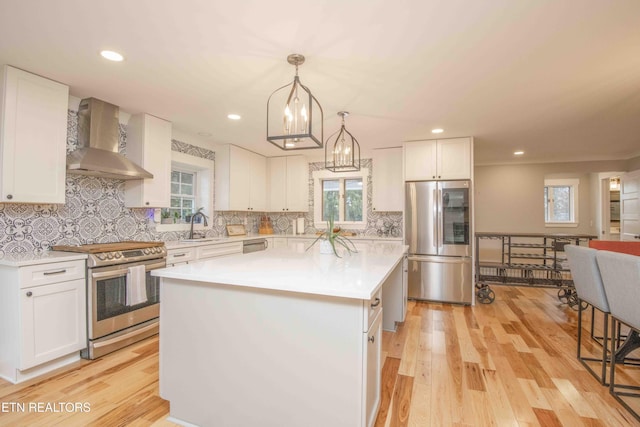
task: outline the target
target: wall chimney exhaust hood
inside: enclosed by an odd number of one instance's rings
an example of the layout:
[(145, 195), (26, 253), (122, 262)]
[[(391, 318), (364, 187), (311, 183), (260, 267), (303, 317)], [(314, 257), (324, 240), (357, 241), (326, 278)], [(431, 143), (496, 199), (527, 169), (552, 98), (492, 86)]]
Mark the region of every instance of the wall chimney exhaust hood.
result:
[(126, 180), (153, 178), (153, 175), (118, 152), (119, 140), (119, 107), (94, 98), (87, 98), (80, 101), (78, 116), (78, 148), (67, 155), (67, 169), (69, 173)]

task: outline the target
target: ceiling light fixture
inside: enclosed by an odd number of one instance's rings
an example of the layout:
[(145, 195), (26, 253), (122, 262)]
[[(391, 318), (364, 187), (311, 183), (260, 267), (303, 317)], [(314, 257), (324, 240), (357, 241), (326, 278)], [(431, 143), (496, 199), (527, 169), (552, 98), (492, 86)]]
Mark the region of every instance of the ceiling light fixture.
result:
[(434, 130), (433, 128), (431, 132), (435, 134), (443, 133), (444, 130), (440, 128), (435, 128)]
[(241, 116), (237, 114), (229, 114), (227, 115), (228, 119), (235, 120), (240, 120), (241, 118)]
[[(342, 119), (341, 128), (327, 139), (325, 147), (325, 168), (333, 172), (355, 171), (359, 171), (361, 162), (360, 155), (360, 147), (358, 141), (350, 132), (346, 130), (345, 123), (345, 117), (350, 114), (344, 110), (337, 113)], [(330, 141), (337, 132), (337, 136), (329, 152)]]
[(524, 153), (524, 151), (515, 151), (513, 154), (517, 156), (523, 155)]
[(293, 150), (319, 148), (323, 148), (323, 110), (317, 100), (306, 86), (302, 85), (298, 76), (298, 66), (304, 64), (305, 56), (298, 54), (292, 54), (287, 57), (287, 61), (294, 66), (296, 70), (293, 82), (279, 88), (270, 95), (267, 105), (267, 140), (283, 150)]
[(114, 51), (106, 50), (100, 51), (100, 55), (104, 58), (108, 60), (116, 62), (120, 62), (124, 60), (124, 56), (119, 53)]

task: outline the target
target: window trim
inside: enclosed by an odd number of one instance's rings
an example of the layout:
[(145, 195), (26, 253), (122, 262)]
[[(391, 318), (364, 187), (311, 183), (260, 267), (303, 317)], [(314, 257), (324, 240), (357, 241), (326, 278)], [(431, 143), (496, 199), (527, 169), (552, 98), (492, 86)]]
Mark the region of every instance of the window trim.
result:
[(554, 227), (558, 228), (565, 227), (579, 227), (579, 179), (575, 178), (557, 178), (555, 179), (544, 179), (544, 188), (556, 186), (566, 186), (571, 187), (570, 191), (571, 193), (572, 219), (569, 221), (557, 222), (546, 222), (547, 213), (544, 212), (545, 227), (551, 228)]
[[(194, 224), (194, 231), (205, 231), (213, 228), (213, 216), (214, 212), (213, 208), (214, 170), (215, 165), (213, 160), (202, 158), (176, 151), (172, 151), (171, 156), (171, 165), (172, 171), (174, 168), (189, 171), (197, 172), (196, 192), (196, 207), (203, 206), (204, 208), (203, 212), (209, 217), (209, 225), (205, 228), (203, 224)], [(186, 231), (190, 229), (190, 223), (174, 224), (160, 224), (160, 209), (156, 209), (154, 213), (154, 220), (156, 223), (156, 231), (161, 232), (182, 231)]]
[(361, 168), (360, 171), (335, 173), (328, 170), (321, 170), (312, 172), (314, 191), (314, 227), (320, 229), (326, 229), (326, 222), (322, 218), (322, 185), (321, 181), (325, 179), (347, 179), (362, 178), (363, 206), (362, 221), (355, 222), (345, 221), (335, 221), (335, 225), (350, 229), (354, 229), (361, 230), (366, 228), (367, 224), (367, 209), (368, 203), (367, 180), (369, 172), (367, 168)]

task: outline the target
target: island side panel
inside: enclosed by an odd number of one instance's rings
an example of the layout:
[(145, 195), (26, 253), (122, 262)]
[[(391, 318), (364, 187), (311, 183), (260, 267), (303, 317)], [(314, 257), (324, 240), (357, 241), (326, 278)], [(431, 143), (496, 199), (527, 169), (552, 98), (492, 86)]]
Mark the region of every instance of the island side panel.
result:
[(160, 342), (160, 395), (170, 401), (171, 418), (202, 426), (237, 425), (284, 426), (364, 426), (363, 413), (363, 300), (330, 297), (163, 278), (161, 289)]

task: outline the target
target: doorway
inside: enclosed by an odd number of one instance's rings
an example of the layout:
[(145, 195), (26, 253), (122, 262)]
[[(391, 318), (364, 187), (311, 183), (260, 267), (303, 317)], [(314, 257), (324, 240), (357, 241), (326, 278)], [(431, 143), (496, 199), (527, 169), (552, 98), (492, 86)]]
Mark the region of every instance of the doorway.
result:
[(597, 174), (599, 180), (598, 191), (598, 199), (596, 215), (597, 223), (597, 234), (599, 239), (606, 240), (620, 240), (620, 178), (623, 172), (606, 172)]

